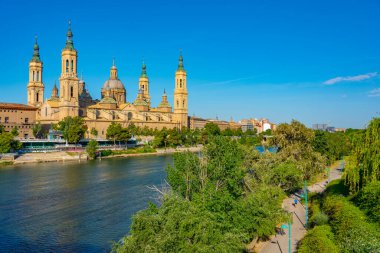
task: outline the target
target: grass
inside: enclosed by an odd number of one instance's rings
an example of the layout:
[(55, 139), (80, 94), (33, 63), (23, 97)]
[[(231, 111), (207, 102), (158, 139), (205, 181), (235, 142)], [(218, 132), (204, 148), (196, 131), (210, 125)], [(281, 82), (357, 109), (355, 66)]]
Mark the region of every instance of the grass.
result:
[(12, 161), (0, 161), (0, 167), (9, 166), (9, 165), (13, 165), (15, 163)]
[(126, 150), (105, 150), (101, 151), (101, 153), (102, 157), (109, 156), (117, 155), (130, 154), (138, 154), (151, 153), (155, 153), (156, 151), (155, 149), (147, 146), (143, 146), (145, 147), (134, 148), (130, 148)]

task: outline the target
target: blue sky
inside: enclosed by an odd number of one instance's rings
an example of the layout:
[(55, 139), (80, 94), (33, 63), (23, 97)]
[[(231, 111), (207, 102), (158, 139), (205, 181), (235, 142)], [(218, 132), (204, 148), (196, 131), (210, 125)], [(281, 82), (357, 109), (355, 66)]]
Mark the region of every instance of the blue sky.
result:
[(127, 101), (133, 101), (137, 94), (137, 84), (143, 57), (147, 66), (153, 105), (157, 105), (161, 99), (162, 91), (166, 88), (169, 100), (173, 100), (174, 78), (180, 48), (183, 49), (184, 62), (188, 75), (189, 115), (230, 120), (231, 115), (235, 120), (252, 117), (265, 117), (276, 123), (288, 122), (292, 119), (297, 119), (309, 126), (314, 123), (326, 123), (338, 127), (363, 128), (371, 118), (380, 116), (380, 1), (371, 0), (361, 1), (269, 1), (240, 0), (228, 1), (201, 0), (185, 1), (96, 1), (32, 1), (0, 0), (0, 30), (2, 34), (0, 42), (2, 65), (0, 69), (0, 101), (26, 103), (26, 86), (28, 82), (28, 64), (33, 52), (34, 34), (38, 35), (41, 55), (44, 65), (44, 80), (47, 98), (60, 74), (60, 53), (64, 46), (68, 20), (72, 20), (75, 47), (79, 52), (78, 71), (82, 72), (88, 88), (93, 98), (99, 98), (102, 85), (109, 76), (113, 56), (119, 71), (119, 77), (127, 88)]

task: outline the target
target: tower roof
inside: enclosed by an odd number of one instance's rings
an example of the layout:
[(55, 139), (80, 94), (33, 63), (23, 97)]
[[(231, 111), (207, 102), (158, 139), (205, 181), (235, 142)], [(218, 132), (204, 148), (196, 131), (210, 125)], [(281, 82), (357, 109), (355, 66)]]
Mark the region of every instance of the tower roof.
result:
[(33, 62), (41, 62), (39, 51), (38, 38), (36, 35), (35, 38), (34, 51), (33, 56), (31, 60)]
[(184, 67), (183, 62), (182, 50), (180, 50), (179, 61), (177, 71), (185, 71)]
[(68, 27), (67, 36), (65, 49), (74, 50), (73, 35), (71, 28), (71, 20), (69, 20)]
[(147, 78), (148, 76), (147, 75), (145, 62), (143, 60), (142, 67), (142, 71), (140, 77), (142, 77)]
[(171, 108), (171, 106), (167, 100), (167, 97), (165, 89), (164, 88), (164, 92), (162, 96), (162, 100), (161, 102), (158, 106), (158, 108)]

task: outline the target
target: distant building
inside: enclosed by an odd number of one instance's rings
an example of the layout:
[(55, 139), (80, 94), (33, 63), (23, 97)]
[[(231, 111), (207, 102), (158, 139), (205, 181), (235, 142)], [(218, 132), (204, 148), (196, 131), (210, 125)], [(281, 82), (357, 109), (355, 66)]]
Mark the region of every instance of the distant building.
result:
[(33, 125), (35, 122), (37, 108), (30, 106), (21, 104), (11, 103), (0, 103), (0, 125), (4, 126), (6, 132), (10, 132), (13, 128), (18, 127), (19, 137), (22, 138), (28, 139), (33, 137)]
[(319, 130), (326, 131), (328, 127), (328, 124), (313, 124), (312, 127), (313, 130)]
[(193, 130), (198, 129), (203, 129), (206, 124), (209, 123), (213, 123), (218, 125), (218, 126), (222, 131), (228, 128), (235, 130), (241, 128), (241, 124), (234, 122), (231, 118), (230, 122), (217, 119), (204, 119), (200, 117), (194, 116), (193, 116), (189, 118), (190, 128), (191, 129)]
[(254, 130), (252, 129), (256, 129), (257, 133), (261, 133), (266, 131), (270, 129), (271, 130), (275, 130), (276, 128), (276, 124), (270, 122), (268, 119), (264, 118), (259, 119), (253, 118), (249, 118), (251, 119), (244, 119), (240, 121), (239, 122), (242, 127), (242, 129), (244, 132), (248, 130), (249, 129)]

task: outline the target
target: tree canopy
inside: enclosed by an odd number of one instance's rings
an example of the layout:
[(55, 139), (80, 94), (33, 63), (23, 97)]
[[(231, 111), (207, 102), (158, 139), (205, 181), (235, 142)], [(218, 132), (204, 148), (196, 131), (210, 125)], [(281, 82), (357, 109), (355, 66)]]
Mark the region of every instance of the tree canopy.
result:
[(65, 140), (69, 143), (78, 143), (83, 137), (87, 129), (87, 127), (84, 123), (84, 122), (83, 118), (77, 116), (75, 117), (67, 116), (69, 117), (66, 117), (55, 126), (56, 129), (62, 131), (63, 136)]
[(366, 130), (362, 132), (357, 132), (353, 137), (353, 150), (349, 158), (348, 163), (345, 170), (345, 174), (346, 184), (349, 185), (351, 191), (355, 192), (361, 189), (362, 187), (371, 182), (378, 181), (380, 178), (380, 118), (373, 118), (370, 122)]

